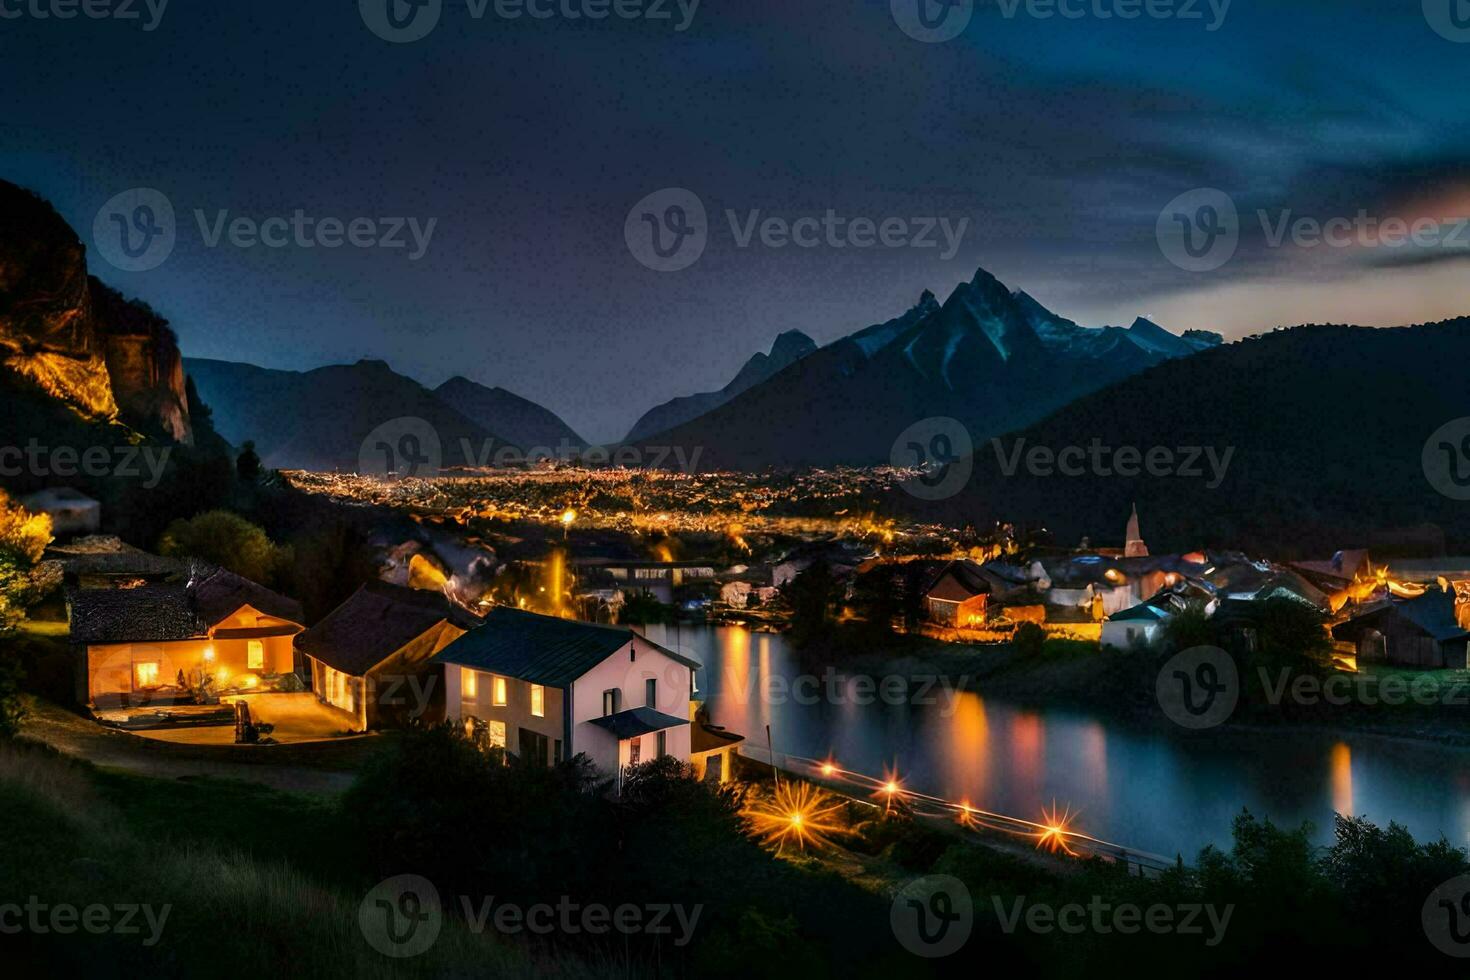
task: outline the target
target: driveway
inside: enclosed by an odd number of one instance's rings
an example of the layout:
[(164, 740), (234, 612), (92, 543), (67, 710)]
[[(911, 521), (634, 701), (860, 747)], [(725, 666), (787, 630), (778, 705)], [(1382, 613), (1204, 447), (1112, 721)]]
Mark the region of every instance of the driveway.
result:
[(383, 739), (374, 735), (276, 745), (192, 744), (156, 739), (108, 728), (40, 699), (28, 699), (28, 715), (22, 727), (22, 736), (48, 745), (67, 755), (88, 760), (94, 764), (161, 778), (210, 776), (256, 782), (281, 790), (315, 793), (337, 793), (349, 787), (362, 761), (382, 747)]

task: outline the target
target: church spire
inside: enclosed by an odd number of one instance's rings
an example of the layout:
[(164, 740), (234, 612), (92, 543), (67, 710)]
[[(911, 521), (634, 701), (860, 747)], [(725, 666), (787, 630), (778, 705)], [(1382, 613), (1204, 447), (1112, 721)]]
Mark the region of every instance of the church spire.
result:
[(1141, 536), (1137, 507), (1135, 502), (1128, 522), (1125, 537), (1125, 557), (1146, 557), (1149, 553), (1146, 545)]

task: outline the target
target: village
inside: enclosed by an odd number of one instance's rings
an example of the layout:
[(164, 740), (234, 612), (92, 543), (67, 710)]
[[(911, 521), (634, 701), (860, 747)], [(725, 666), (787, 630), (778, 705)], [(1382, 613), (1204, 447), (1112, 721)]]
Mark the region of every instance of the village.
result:
[(413, 537), (382, 549), (380, 574), (314, 622), (298, 600), (193, 556), (162, 557), (99, 534), (101, 506), (73, 489), (35, 493), (20, 504), (50, 519), (55, 537), (39, 565), (64, 591), (67, 636), (75, 658), (76, 699), (102, 724), (169, 741), (260, 743), (302, 740), (452, 721), (483, 744), (550, 765), (583, 753), (611, 777), (644, 760), (670, 755), (715, 782), (729, 779), (743, 735), (712, 724), (698, 688), (696, 658), (647, 639), (648, 624), (709, 623), (786, 632), (811, 608), (802, 585), (819, 582), (817, 629), (856, 623), (959, 645), (1019, 645), (1024, 635), (1080, 641), (1101, 655), (1158, 648), (1176, 616), (1202, 617), (1229, 651), (1250, 656), (1272, 606), (1284, 603), (1319, 623), (1334, 669), (1349, 672), (1375, 665), (1423, 670), (1466, 670), (1470, 623), (1470, 560), (1428, 559), (1375, 562), (1366, 550), (1346, 549), (1318, 560), (1279, 563), (1223, 550), (1151, 555), (1136, 506), (1125, 522), (1122, 549), (1023, 546), (1009, 526), (988, 536), (859, 520), (812, 509), (800, 534), (748, 515), (748, 528), (717, 514), (696, 531), (675, 532), (662, 520), (640, 556), (624, 531), (588, 518), (588, 495), (490, 526), (482, 507), (412, 505)]

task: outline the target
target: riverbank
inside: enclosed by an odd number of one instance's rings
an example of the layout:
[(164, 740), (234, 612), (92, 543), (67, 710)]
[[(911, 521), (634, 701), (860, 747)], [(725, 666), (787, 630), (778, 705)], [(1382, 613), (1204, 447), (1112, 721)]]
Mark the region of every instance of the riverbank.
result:
[[(1133, 727), (1180, 730), (1161, 709), (1155, 692), (1159, 668), (1165, 657), (1151, 652), (1104, 650), (1087, 641), (1048, 640), (1040, 653), (1023, 653), (1007, 643), (983, 644), (955, 643), (919, 636), (895, 635), (877, 637), (870, 631), (834, 625), (827, 641), (802, 650), (803, 659), (877, 676), (898, 674), (920, 683), (939, 677), (964, 690), (1030, 707), (1075, 709)], [(1357, 733), (1470, 749), (1470, 671), (1416, 671), (1397, 668), (1367, 668), (1356, 673), (1251, 664), (1242, 671), (1239, 705), (1219, 728), (1246, 731), (1286, 729), (1340, 734)]]

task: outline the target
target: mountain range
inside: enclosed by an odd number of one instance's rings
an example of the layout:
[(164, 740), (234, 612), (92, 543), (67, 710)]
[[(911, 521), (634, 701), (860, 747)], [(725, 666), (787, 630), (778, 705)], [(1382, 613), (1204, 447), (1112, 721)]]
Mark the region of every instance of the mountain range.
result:
[(457, 375), (433, 390), (433, 394), (442, 402), (489, 430), (500, 432), (513, 444), (531, 451), (546, 449), (559, 455), (564, 447), (573, 450), (585, 447), (586, 442), (556, 414), (536, 403), (499, 387), (489, 388)]
[(717, 409), (745, 391), (767, 380), (788, 366), (817, 350), (815, 342), (800, 330), (790, 330), (777, 336), (769, 354), (760, 352), (751, 357), (732, 380), (720, 390), (675, 398), (648, 411), (633, 426), (624, 441), (631, 444), (674, 428)]
[(1031, 424), (1077, 398), (1167, 361), (1221, 345), (1221, 336), (1199, 330), (1177, 336), (1142, 318), (1127, 327), (1085, 327), (1050, 311), (1024, 292), (1010, 290), (982, 268), (971, 280), (960, 284), (942, 305), (929, 290), (904, 315), (867, 328), (800, 358), (699, 416), (637, 440), (640, 445), (701, 446), (702, 464), (710, 468), (749, 469), (776, 466), (870, 465), (889, 461), (896, 438), (913, 423), (939, 417), (959, 420), (976, 440)]
[[(352, 364), (327, 366), (303, 372), (269, 369), (249, 364), (187, 357), (184, 365), (202, 400), (211, 407), (215, 429), (235, 445), (251, 440), (266, 467), (355, 472), (367, 435), (399, 418), (422, 419), (437, 433), (445, 467), (474, 466), (487, 450), (542, 444), (522, 442), (468, 415), (415, 380), (394, 372), (384, 361), (367, 359)], [(540, 434), (552, 426), (542, 415), (545, 410), (509, 395), (456, 378), (448, 392), (475, 413), (490, 405), (510, 405), (505, 421), (521, 428), (529, 418), (532, 424), (521, 433)]]
[[(1470, 358), (1470, 317), (1433, 324), (1394, 328), (1312, 325), (1281, 329), (1186, 358), (1167, 361), (1127, 381), (1080, 398), (1041, 421), (976, 445), (972, 471), (963, 489), (948, 499), (927, 504), (896, 490), (893, 509), (984, 529), (998, 520), (1048, 530), (1058, 545), (1075, 546), (1087, 535), (1095, 546), (1123, 545), (1125, 521), (1136, 502), (1146, 543), (1156, 552), (1224, 548), (1319, 559), (1344, 548), (1369, 547), (1377, 558), (1408, 554), (1463, 554), (1470, 545), (1470, 475), (1470, 399), (1464, 392), (1462, 370)], [(1159, 475), (1118, 475), (1118, 450), (1130, 446), (1144, 460), (1151, 451), (1166, 451), (1171, 461)], [(1068, 475), (1055, 465), (1030, 466), (1025, 457), (1037, 448), (1058, 455), (1069, 447), (1083, 448), (1089, 455), (1070, 459)], [(1104, 450), (1096, 467), (1090, 454), (1095, 442)]]

